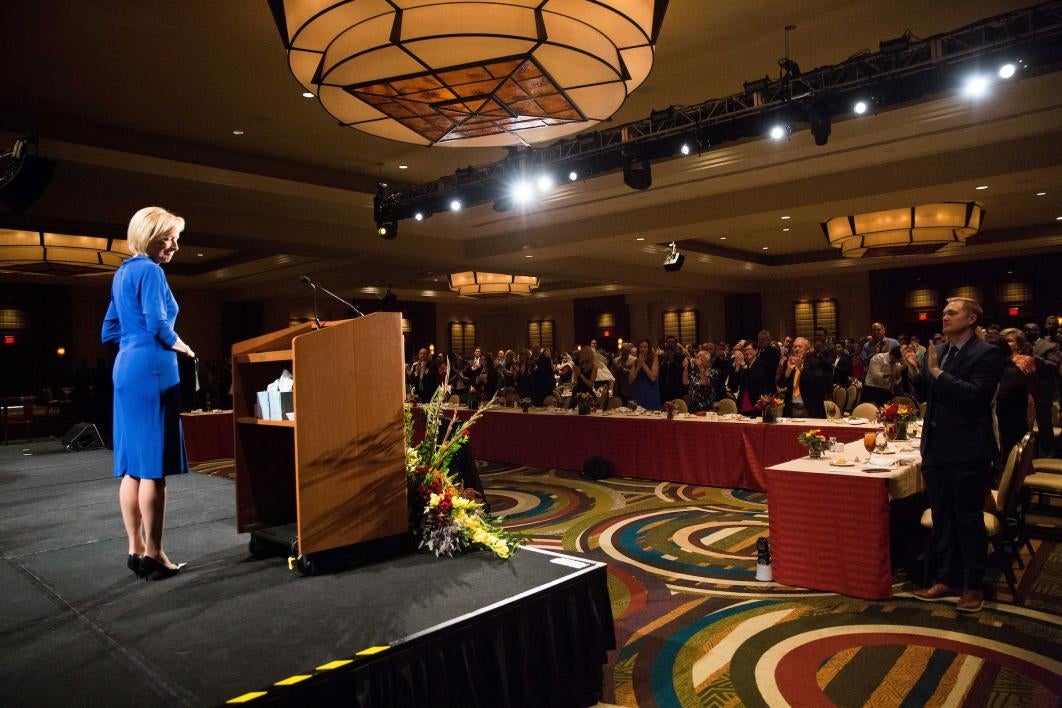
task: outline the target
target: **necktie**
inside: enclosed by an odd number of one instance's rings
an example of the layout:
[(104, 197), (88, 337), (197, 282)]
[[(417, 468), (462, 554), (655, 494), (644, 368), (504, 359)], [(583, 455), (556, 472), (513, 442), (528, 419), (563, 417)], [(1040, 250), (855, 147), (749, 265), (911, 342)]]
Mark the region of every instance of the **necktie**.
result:
[(797, 368), (794, 373), (793, 382), (793, 398), (801, 398), (800, 389), (799, 383), (802, 369), (801, 368)]
[(954, 351), (954, 347), (949, 342), (945, 347), (940, 363), (940, 368), (944, 368), (945, 363)]

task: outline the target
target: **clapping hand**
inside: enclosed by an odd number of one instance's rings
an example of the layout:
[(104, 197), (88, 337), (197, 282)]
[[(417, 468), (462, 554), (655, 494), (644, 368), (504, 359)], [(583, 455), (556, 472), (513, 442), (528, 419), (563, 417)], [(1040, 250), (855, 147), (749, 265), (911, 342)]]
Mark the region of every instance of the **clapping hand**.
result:
[[(913, 345), (901, 345), (902, 358), (905, 364), (909, 369), (914, 370), (918, 369), (917, 354), (917, 348)], [(929, 350), (934, 351), (935, 347), (930, 347)]]

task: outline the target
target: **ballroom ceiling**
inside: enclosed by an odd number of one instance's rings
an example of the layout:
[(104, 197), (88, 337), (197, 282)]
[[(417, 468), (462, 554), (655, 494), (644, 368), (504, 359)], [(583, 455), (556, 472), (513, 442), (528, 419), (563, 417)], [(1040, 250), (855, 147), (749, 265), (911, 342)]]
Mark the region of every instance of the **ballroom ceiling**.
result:
[[(881, 268), (942, 258), (986, 258), (1059, 250), (1062, 236), (1062, 71), (1002, 84), (978, 102), (951, 94), (852, 120), (836, 120), (827, 146), (816, 146), (807, 128), (780, 142), (761, 140), (724, 144), (697, 155), (654, 164), (652, 189), (631, 191), (618, 173), (560, 186), (527, 212), (496, 212), (487, 205), (400, 224), (398, 238), (387, 241), (375, 236), (371, 205), (376, 183), (416, 184), (501, 159), (503, 150), (417, 146), (380, 139), (337, 125), (294, 81), (266, 0), (164, 2), (39, 0), (3, 5), (6, 71), (0, 81), (0, 132), (5, 146), (26, 130), (40, 136), (40, 153), (59, 162), (52, 184), (27, 212), (15, 216), (0, 205), (0, 228), (35, 228), (120, 236), (131, 212), (148, 203), (163, 204), (188, 218), (182, 252), (170, 268), (173, 285), (217, 290), (225, 299), (252, 300), (295, 292), (304, 273), (348, 297), (392, 287), (403, 298), (447, 297), (446, 274), (471, 267), (539, 275), (544, 298), (670, 290), (761, 290), (774, 279)], [(787, 24), (797, 26), (790, 33), (790, 56), (804, 68), (834, 64), (908, 30), (921, 38), (1025, 5), (983, 0), (963, 4), (835, 0), (728, 3), (670, 0), (650, 76), (611, 120), (613, 125), (646, 118), (652, 109), (694, 104), (740, 91), (743, 81), (776, 73)], [(826, 244), (819, 223), (831, 217), (932, 201), (977, 200), (987, 209), (986, 227), (957, 255), (850, 260)], [(667, 243), (674, 239), (687, 257), (682, 272), (666, 273), (661, 266)], [(3, 280), (29, 280), (38, 276), (0, 274)]]

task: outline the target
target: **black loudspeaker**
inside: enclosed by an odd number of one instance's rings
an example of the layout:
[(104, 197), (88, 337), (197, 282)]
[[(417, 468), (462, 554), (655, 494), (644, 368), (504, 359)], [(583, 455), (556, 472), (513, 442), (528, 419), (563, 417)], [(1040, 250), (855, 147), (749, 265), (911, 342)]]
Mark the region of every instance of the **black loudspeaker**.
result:
[(67, 450), (75, 452), (104, 448), (104, 444), (103, 440), (95, 424), (89, 423), (78, 423), (71, 428), (63, 437), (61, 441), (63, 445)]
[(34, 155), (26, 155), (19, 171), (14, 179), (0, 189), (0, 199), (12, 212), (19, 214), (25, 211), (38, 199), (48, 186), (55, 171), (56, 165), (54, 161)]

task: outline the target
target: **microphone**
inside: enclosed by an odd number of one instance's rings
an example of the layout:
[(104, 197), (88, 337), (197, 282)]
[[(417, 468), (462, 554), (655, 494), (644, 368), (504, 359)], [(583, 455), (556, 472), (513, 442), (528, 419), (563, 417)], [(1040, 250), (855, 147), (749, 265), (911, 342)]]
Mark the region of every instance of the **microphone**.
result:
[(307, 275), (300, 276), (300, 282), (313, 288), (315, 295), (315, 318), (320, 327), (320, 321), (317, 319), (316, 296), (317, 291), (319, 290), (341, 303), (352, 311), (359, 317), (364, 317), (364, 314), (350, 302), (346, 300), (327, 289), (314, 283)]

